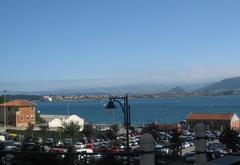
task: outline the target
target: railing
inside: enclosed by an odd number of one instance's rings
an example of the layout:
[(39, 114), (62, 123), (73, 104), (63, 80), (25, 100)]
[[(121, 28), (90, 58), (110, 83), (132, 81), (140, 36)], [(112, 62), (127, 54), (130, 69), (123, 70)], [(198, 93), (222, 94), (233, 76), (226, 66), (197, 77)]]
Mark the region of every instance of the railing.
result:
[[(134, 165), (138, 165), (139, 163), (139, 155), (142, 154), (148, 154), (151, 152), (142, 152), (138, 151), (140, 152), (130, 152), (129, 154), (126, 152), (114, 153), (103, 152), (87, 153), (65, 153), (43, 152), (0, 152), (1, 163), (0, 164), (3, 165), (36, 165), (47, 165), (45, 164), (54, 165), (90, 165), (101, 164), (108, 165), (106, 164), (117, 165), (125, 164)], [(130, 162), (127, 162), (127, 157), (129, 155), (130, 157)]]
[[(140, 158), (139, 158), (141, 154), (150, 154), (155, 153), (155, 165), (166, 163), (166, 164), (172, 161), (181, 160), (185, 159), (187, 157), (176, 157), (172, 155), (164, 155), (160, 152), (153, 151), (151, 152), (132, 152), (129, 154), (130, 158), (130, 163), (127, 162), (127, 153), (71, 153), (55, 153), (33, 152), (1, 152), (0, 155), (1, 160), (0, 163), (2, 165), (58, 165), (95, 165), (101, 164), (108, 165), (122, 165), (126, 164), (133, 165), (140, 165)], [(216, 152), (196, 152), (196, 154), (210, 154), (208, 155), (220, 154)], [(239, 154), (235, 154), (227, 153), (229, 154), (220, 153), (225, 156), (228, 155), (240, 156)]]
[[(177, 160), (183, 160), (188, 156), (183, 156), (175, 154), (168, 155), (163, 153), (159, 151), (153, 151), (143, 152), (145, 151), (130, 152), (129, 154), (126, 152), (113, 153), (109, 152), (105, 152), (83, 153), (67, 153), (45, 152), (13, 152), (11, 151), (7, 152), (0, 152), (0, 165), (57, 165), (103, 165), (101, 164), (108, 165), (140, 165), (140, 156), (146, 154), (155, 154), (155, 165), (166, 163), (166, 164), (172, 161)], [(203, 154), (210, 155), (218, 155), (220, 154), (224, 156), (231, 155), (236, 156), (240, 156), (240, 154), (229, 153), (207, 152), (209, 151), (203, 152), (195, 151), (195, 155)], [(174, 144), (162, 147), (163, 148), (173, 147)], [(128, 154), (130, 156), (130, 160), (131, 161), (127, 162), (127, 158)], [(210, 139), (205, 137), (199, 139)]]

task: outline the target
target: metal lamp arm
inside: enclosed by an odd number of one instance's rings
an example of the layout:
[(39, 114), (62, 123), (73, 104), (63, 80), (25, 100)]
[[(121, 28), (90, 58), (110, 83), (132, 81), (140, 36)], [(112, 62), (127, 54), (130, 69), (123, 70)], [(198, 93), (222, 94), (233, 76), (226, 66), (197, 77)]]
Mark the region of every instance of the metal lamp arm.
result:
[(124, 108), (122, 104), (119, 100), (115, 99), (113, 100), (118, 103), (121, 107), (122, 109), (122, 111), (125, 115), (125, 111)]

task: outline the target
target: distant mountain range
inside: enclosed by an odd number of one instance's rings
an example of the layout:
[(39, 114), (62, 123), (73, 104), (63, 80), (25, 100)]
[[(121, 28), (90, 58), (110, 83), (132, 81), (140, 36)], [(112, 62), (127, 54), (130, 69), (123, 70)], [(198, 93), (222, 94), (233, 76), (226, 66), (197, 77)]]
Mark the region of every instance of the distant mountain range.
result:
[(88, 88), (79, 88), (75, 87), (71, 88), (59, 89), (46, 91), (28, 92), (24, 92), (8, 91), (8, 95), (20, 95), (18, 94), (25, 95), (71, 95), (94, 94), (111, 94), (115, 95), (119, 94), (128, 93), (134, 96), (139, 96), (143, 95), (147, 97), (149, 96), (158, 97), (170, 96), (195, 95), (240, 95), (240, 77), (236, 77), (232, 78), (228, 78), (218, 82), (201, 84), (192, 84), (188, 85), (184, 84), (156, 84), (158, 83), (152, 84), (148, 84), (121, 86), (108, 87)]
[(235, 78), (231, 78), (225, 79), (223, 80), (209, 85), (202, 88), (196, 90), (195, 93), (203, 94), (218, 95), (239, 95), (240, 93), (240, 77), (233, 77)]
[(167, 92), (169, 93), (176, 94), (183, 94), (187, 93), (183, 88), (179, 87), (175, 87), (171, 89)]

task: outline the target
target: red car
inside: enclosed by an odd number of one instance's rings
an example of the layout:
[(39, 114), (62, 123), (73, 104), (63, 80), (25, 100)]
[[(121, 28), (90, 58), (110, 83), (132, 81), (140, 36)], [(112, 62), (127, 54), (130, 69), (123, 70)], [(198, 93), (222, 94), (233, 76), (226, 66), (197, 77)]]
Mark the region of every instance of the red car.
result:
[(94, 149), (94, 144), (90, 143), (88, 144), (86, 144), (86, 148), (89, 149), (95, 150)]
[(111, 149), (111, 150), (112, 153), (116, 153), (120, 152), (120, 151), (119, 147), (113, 146)]

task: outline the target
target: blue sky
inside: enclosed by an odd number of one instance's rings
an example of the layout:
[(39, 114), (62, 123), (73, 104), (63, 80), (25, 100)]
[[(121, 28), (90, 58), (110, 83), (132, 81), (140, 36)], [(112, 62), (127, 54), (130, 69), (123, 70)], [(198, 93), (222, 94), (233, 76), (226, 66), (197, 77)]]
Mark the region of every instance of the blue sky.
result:
[(235, 0), (202, 0), (198, 1), (186, 0), (118, 0), (88, 0), (84, 1), (50, 0), (2, 0), (0, 4), (0, 55), (1, 75), (0, 84), (8, 84), (7, 88), (21, 90), (21, 87), (16, 83), (25, 83), (37, 89), (49, 88), (51, 83), (61, 81), (74, 81), (85, 87), (106, 86), (127, 84), (150, 83), (189, 83), (206, 82), (239, 75), (240, 69), (239, 63), (240, 59), (240, 1)]

